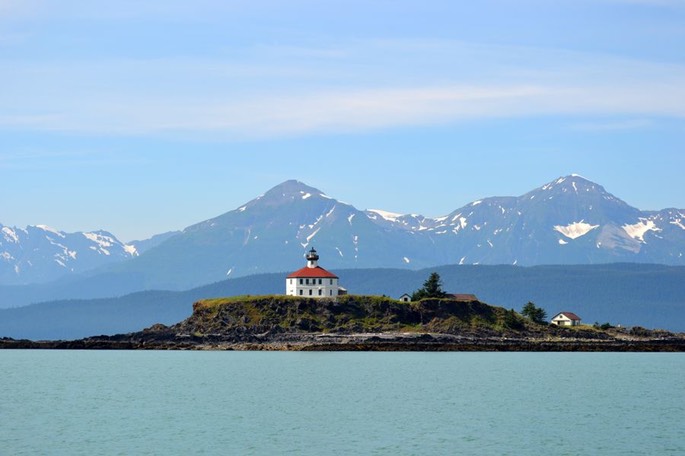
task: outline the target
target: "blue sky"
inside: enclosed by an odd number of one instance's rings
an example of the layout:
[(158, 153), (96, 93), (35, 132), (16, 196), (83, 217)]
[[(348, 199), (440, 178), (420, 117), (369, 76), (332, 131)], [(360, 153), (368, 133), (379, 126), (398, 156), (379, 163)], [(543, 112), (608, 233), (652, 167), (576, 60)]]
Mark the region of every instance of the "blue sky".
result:
[(354, 206), (439, 216), (485, 196), (519, 195), (563, 175), (577, 173), (605, 186), (607, 190), (642, 210), (685, 206), (685, 0), (507, 0), (472, 2), (422, 1), (155, 1), (0, 0), (0, 223), (13, 226), (43, 223), (65, 231), (108, 229), (125, 241), (184, 227), (231, 210), (285, 180), (296, 178)]

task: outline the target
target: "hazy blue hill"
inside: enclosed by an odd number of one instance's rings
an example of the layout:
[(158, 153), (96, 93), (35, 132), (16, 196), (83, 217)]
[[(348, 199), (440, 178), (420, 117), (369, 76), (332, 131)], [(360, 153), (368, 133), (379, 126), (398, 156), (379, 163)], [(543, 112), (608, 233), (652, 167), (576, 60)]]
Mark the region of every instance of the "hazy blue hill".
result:
[[(560, 311), (575, 311), (586, 323), (607, 322), (629, 326), (635, 325), (685, 332), (685, 267), (637, 264), (515, 267), (511, 266), (445, 266), (415, 271), (400, 269), (368, 269), (334, 270), (341, 278), (341, 284), (355, 294), (386, 295), (395, 298), (419, 288), (430, 272), (436, 271), (442, 276), (445, 290), (455, 293), (474, 293), (485, 303), (520, 310), (526, 302), (531, 301), (546, 309), (549, 317)], [(183, 292), (150, 291), (114, 298), (47, 302), (14, 309), (0, 310), (0, 336), (37, 339), (78, 338), (102, 333), (107, 334), (136, 331), (156, 323), (173, 324), (189, 315), (194, 301), (207, 298), (241, 295), (279, 294), (284, 292), (285, 273), (271, 273), (226, 280)]]

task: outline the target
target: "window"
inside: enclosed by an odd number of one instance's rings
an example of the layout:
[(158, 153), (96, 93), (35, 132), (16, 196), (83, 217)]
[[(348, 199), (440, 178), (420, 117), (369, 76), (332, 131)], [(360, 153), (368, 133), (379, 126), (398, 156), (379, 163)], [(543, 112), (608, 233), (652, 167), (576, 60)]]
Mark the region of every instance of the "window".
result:
[(299, 280), (299, 284), (302, 285), (303, 283), (303, 279), (300, 278)]
[(311, 297), (313, 290), (310, 289), (309, 292), (309, 294)]
[(329, 290), (329, 294), (331, 297), (333, 293), (332, 290)]
[(330, 279), (330, 285), (333, 285), (333, 279)]
[(300, 296), (301, 295), (303, 295), (303, 291), (301, 288), (299, 291)]
[(322, 283), (322, 279), (318, 279), (318, 284), (321, 285)]
[(318, 291), (319, 296), (323, 295), (322, 294), (322, 290), (320, 288)]
[(305, 282), (308, 286), (309, 284), (309, 279), (305, 279)]

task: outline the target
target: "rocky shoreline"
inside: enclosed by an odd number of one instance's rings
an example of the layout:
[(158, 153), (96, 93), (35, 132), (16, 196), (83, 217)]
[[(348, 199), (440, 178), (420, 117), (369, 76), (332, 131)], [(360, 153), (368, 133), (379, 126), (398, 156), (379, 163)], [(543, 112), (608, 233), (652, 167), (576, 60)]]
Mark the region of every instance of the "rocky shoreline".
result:
[(476, 301), (458, 302), (442, 299), (435, 299), (406, 304), (384, 297), (356, 296), (327, 301), (276, 296), (222, 298), (194, 303), (193, 313), (189, 318), (172, 326), (158, 324), (139, 332), (126, 334), (94, 336), (78, 340), (37, 341), (0, 338), (0, 349), (127, 350), (244, 350), (267, 351), (439, 351), (616, 352), (685, 352), (685, 334), (676, 334), (661, 330), (583, 327), (566, 328), (532, 323), (515, 312)]
[(203, 350), (280, 351), (490, 351), (517, 352), (685, 352), (685, 337), (681, 335), (655, 339), (554, 339), (487, 337), (460, 336), (444, 334), (417, 334), (395, 333), (334, 335), (314, 333), (292, 334), (282, 334), (277, 337), (258, 336), (246, 337), (195, 336), (183, 335), (167, 338), (147, 337), (142, 333), (112, 336), (100, 336), (71, 341), (41, 341), (19, 340), (4, 338), (0, 340), (0, 349), (108, 350)]

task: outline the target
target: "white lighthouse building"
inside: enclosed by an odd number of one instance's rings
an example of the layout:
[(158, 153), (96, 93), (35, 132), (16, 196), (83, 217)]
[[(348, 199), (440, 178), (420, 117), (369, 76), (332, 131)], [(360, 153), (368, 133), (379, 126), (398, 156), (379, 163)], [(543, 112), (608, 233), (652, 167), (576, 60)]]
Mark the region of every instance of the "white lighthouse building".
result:
[(307, 262), (306, 266), (288, 275), (286, 279), (286, 295), (293, 296), (299, 296), (317, 298), (334, 298), (344, 293), (344, 289), (341, 289), (338, 284), (339, 278), (334, 274), (326, 270), (318, 265), (319, 256), (313, 247), (306, 255)]

